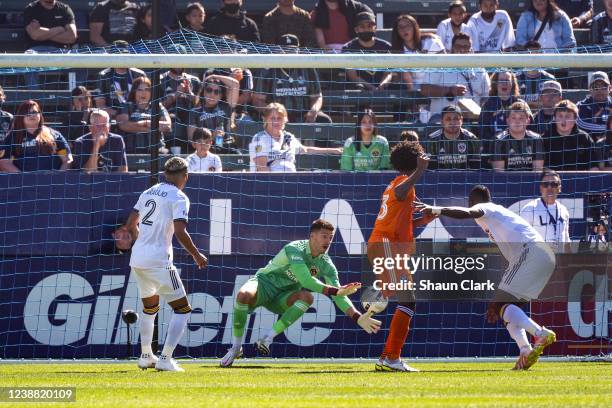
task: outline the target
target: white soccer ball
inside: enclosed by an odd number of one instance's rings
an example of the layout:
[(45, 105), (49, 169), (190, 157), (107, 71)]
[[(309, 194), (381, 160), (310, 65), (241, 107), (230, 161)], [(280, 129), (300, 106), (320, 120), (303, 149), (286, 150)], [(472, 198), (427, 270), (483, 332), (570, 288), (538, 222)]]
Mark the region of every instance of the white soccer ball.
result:
[(377, 290), (372, 287), (369, 287), (362, 292), (361, 300), (364, 311), (371, 311), (373, 314), (380, 313), (385, 310), (388, 304), (388, 298), (384, 296), (382, 292)]

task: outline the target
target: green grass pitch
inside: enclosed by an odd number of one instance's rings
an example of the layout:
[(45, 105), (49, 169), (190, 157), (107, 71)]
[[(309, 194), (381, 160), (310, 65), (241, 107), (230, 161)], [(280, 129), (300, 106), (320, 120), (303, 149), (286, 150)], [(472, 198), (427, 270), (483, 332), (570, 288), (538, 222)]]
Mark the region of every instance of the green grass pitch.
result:
[(540, 362), (527, 372), (510, 371), (514, 361), (503, 362), (445, 363), (419, 362), (412, 365), (420, 369), (421, 373), (375, 373), (373, 363), (343, 364), (280, 363), (276, 364), (239, 364), (229, 369), (222, 369), (211, 363), (184, 363), (185, 373), (173, 373), (139, 370), (135, 363), (105, 364), (0, 364), (0, 386), (76, 386), (77, 403), (49, 403), (44, 405), (115, 407), (177, 406), (187, 408), (198, 406), (213, 407), (397, 407), (402, 406), (419, 407), (440, 406), (485, 407), (519, 406), (526, 407), (581, 407), (610, 406), (612, 399), (612, 363), (556, 362)]

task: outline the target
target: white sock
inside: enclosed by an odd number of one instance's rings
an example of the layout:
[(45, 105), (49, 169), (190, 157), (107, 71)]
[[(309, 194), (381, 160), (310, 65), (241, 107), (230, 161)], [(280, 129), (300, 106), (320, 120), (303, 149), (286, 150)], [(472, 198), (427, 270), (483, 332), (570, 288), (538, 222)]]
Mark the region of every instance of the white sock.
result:
[(143, 313), (141, 319), (139, 328), (140, 330), (141, 352), (143, 354), (148, 354), (153, 355), (151, 345), (153, 336), (154, 328), (154, 323), (156, 314), (152, 315)]
[(522, 309), (517, 306), (513, 304), (507, 305), (503, 314), (503, 318), (505, 322), (513, 324), (520, 328), (524, 329), (532, 335), (536, 335), (540, 332), (542, 328), (525, 314)]
[(233, 335), (232, 346), (235, 350), (241, 347), (243, 342), (243, 338), (242, 336), (238, 337)]
[(188, 320), (190, 315), (190, 313), (183, 314), (173, 313), (172, 317), (170, 321), (163, 350), (162, 355), (170, 358), (172, 355), (179, 341), (182, 336)]
[(526, 347), (531, 348), (529, 341), (527, 337), (525, 329), (523, 329), (512, 323), (508, 323), (506, 328), (510, 335), (515, 341), (520, 349)]

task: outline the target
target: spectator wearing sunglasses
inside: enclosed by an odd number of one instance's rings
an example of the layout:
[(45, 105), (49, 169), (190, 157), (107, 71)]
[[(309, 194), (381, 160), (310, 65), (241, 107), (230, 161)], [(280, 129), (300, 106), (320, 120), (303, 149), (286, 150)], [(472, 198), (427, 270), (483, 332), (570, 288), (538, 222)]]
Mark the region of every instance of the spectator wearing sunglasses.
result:
[(42, 111), (39, 104), (32, 100), (26, 100), (18, 107), (10, 134), (0, 145), (0, 172), (26, 172), (50, 170), (68, 170), (73, 159), (67, 142), (61, 133), (45, 125)]
[[(149, 137), (153, 116), (153, 103), (156, 103), (152, 99), (152, 85), (150, 79), (146, 77), (139, 77), (134, 80), (126, 103), (123, 104), (117, 116), (117, 124), (124, 138), (126, 150), (127, 154), (142, 154), (149, 153), (151, 148)], [(157, 102), (159, 106), (159, 129), (162, 134), (162, 146), (163, 144), (163, 135), (171, 132), (171, 119), (165, 107), (159, 102)], [(160, 153), (167, 153), (167, 148), (160, 146)]]
[(606, 131), (606, 122), (608, 117), (612, 112), (612, 87), (607, 73), (600, 71), (590, 74), (589, 82), (589, 96), (577, 103), (579, 111), (578, 126), (596, 138), (603, 136)]
[(569, 210), (560, 202), (556, 200), (561, 191), (561, 179), (558, 173), (549, 169), (545, 169), (540, 176), (540, 197), (530, 201), (520, 209), (520, 214), (551, 246), (557, 253), (569, 248), (562, 243), (570, 243), (569, 228)]
[(202, 128), (209, 129), (213, 134), (213, 139), (216, 152), (220, 153), (225, 144), (233, 144), (232, 140), (225, 134), (232, 128), (232, 113), (238, 100), (239, 92), (239, 81), (229, 76), (217, 75), (213, 74), (206, 77), (196, 100), (195, 108), (191, 110), (189, 120), (189, 126), (187, 133), (189, 141), (193, 141), (193, 134), (197, 128)]

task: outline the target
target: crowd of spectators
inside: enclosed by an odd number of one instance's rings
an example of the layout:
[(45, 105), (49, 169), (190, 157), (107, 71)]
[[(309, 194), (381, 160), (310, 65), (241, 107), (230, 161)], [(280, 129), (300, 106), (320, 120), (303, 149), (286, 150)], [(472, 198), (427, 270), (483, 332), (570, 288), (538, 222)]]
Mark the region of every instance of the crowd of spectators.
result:
[[(376, 112), (370, 107), (358, 106), (354, 135), (345, 140), (343, 148), (309, 146), (284, 128), (286, 123), (332, 123), (335, 115), (325, 107), (325, 94), (319, 70), (307, 68), (249, 70), (245, 67), (187, 72), (182, 68), (172, 68), (160, 74), (161, 100), (152, 100), (151, 74), (135, 67), (103, 69), (94, 80), (78, 77), (68, 112), (58, 112), (58, 124), (45, 126), (44, 113), (36, 100), (25, 100), (13, 114), (0, 110), (0, 172), (46, 170), (128, 171), (126, 155), (148, 153), (153, 147), (162, 153), (189, 154), (190, 172), (222, 171), (221, 154), (243, 153), (233, 131), (239, 122), (262, 122), (262, 128), (248, 143), (252, 171), (296, 171), (296, 154), (324, 154), (339, 162), (341, 170), (353, 171), (388, 170), (390, 143), (379, 131), (379, 116), (388, 112)], [(400, 89), (427, 101), (416, 122), (425, 129), (420, 135), (403, 131), (402, 139), (419, 140), (431, 158), (431, 168), (446, 169), (540, 170), (545, 167), (560, 170), (612, 170), (611, 87), (608, 73), (599, 71), (588, 74), (588, 96), (577, 102), (562, 97), (571, 83), (567, 70), (499, 70), (489, 73), (483, 69), (393, 72), (386, 70), (346, 69), (344, 89), (373, 93)], [(462, 0), (452, 0), (448, 7), (448, 18), (440, 22), (436, 30), (423, 31), (414, 16), (403, 14), (394, 19), (389, 42), (378, 36), (380, 21), (368, 6), (356, 0), (319, 0), (313, 10), (303, 10), (292, 0), (279, 0), (258, 24), (249, 14), (247, 0), (220, 0), (219, 10), (206, 10), (200, 2), (189, 3), (178, 18), (165, 19), (164, 30), (185, 29), (234, 41), (247, 41), (281, 45), (287, 54), (305, 47), (352, 53), (444, 53), (465, 54), (529, 49), (544, 52), (570, 49), (577, 45), (574, 29), (591, 27), (591, 45), (612, 45), (612, 0), (603, 0), (604, 11), (595, 15), (592, 0), (529, 0), (516, 25), (497, 0), (479, 0), (479, 11), (470, 17)], [(128, 52), (130, 42), (153, 39), (151, 6), (124, 0), (107, 0), (96, 3), (89, 16), (89, 43), (94, 46), (112, 46), (117, 52)], [(24, 24), (30, 53), (68, 49), (78, 42), (75, 16), (68, 3), (55, 0), (34, 0), (24, 8)], [(159, 115), (160, 145), (153, 146), (150, 137), (154, 112)], [(25, 74), (26, 89), (37, 90), (41, 80), (36, 72)], [(181, 44), (168, 47), (168, 53), (184, 54), (188, 51)], [(6, 97), (0, 87), (0, 102)]]

